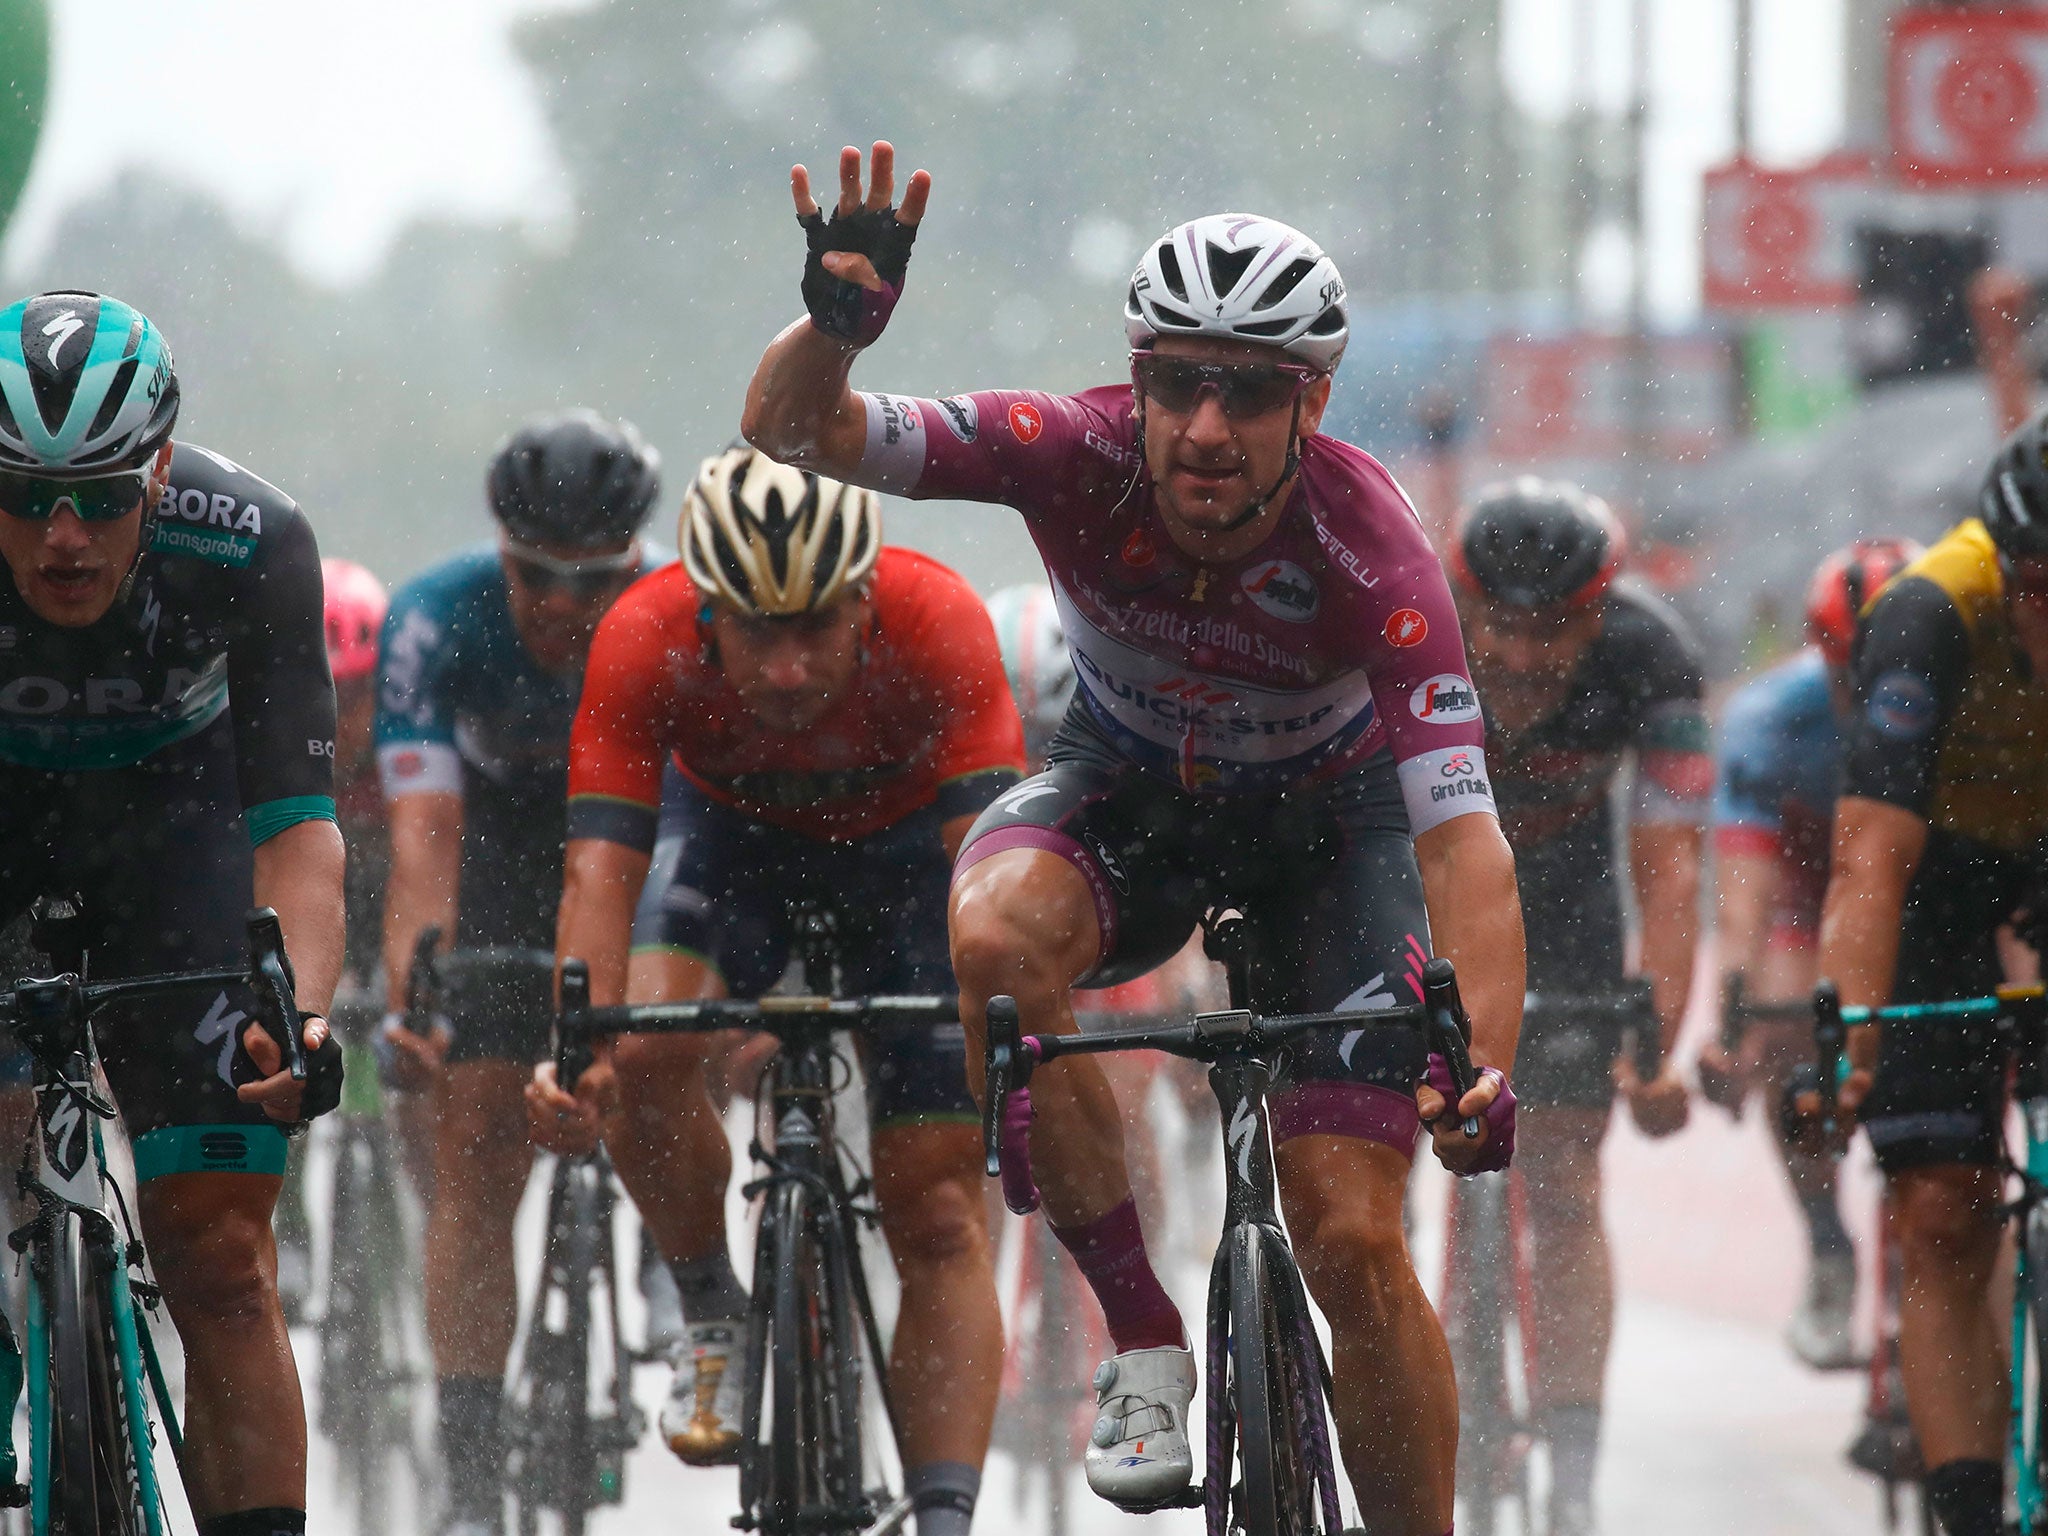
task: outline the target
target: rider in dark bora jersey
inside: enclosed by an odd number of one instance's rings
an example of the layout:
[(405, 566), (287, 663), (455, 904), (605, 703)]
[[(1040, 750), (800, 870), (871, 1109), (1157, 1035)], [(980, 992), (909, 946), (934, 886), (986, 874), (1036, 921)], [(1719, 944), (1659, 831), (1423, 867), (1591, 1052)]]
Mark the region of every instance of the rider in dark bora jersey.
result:
[(0, 920), (47, 892), (82, 896), (100, 978), (239, 963), (252, 902), (280, 912), (313, 1070), (302, 1090), (280, 1071), (277, 1046), (247, 1019), (252, 1000), (226, 988), (190, 1012), (153, 1008), (100, 1021), (104, 1062), (134, 1145), (143, 1229), (188, 1359), (185, 1480), (203, 1536), (276, 1536), (305, 1529), (304, 1411), (272, 1274), (270, 1219), (285, 1161), (284, 1127), (333, 1107), (340, 1092), (340, 1055), (324, 1020), (342, 961), (344, 855), (332, 797), (334, 702), (323, 636), (320, 563), (309, 523), (285, 494), (215, 452), (169, 440), (180, 397), (167, 345), (145, 316), (109, 297), (58, 291), (0, 309), (0, 549), (10, 578), (0, 592)]

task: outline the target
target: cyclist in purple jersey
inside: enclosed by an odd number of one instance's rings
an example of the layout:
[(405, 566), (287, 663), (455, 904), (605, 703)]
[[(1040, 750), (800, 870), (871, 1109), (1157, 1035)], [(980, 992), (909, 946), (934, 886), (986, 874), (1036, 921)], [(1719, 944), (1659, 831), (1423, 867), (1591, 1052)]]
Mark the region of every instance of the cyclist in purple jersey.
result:
[[(1016, 995), (1029, 1031), (1072, 1031), (1071, 987), (1114, 985), (1178, 951), (1208, 902), (1228, 898), (1252, 921), (1254, 1003), (1266, 1009), (1390, 1006), (1417, 995), (1421, 958), (1433, 949), (1458, 963), (1484, 1077), (1457, 1107), (1487, 1127), (1468, 1142), (1425, 1077), (1419, 1045), (1400, 1031), (1360, 1031), (1301, 1050), (1272, 1110), (1283, 1201), (1310, 1286), (1333, 1320), (1338, 1435), (1371, 1531), (1436, 1536), (1450, 1525), (1457, 1410), (1448, 1354), (1401, 1237), (1402, 1194), (1420, 1123), (1430, 1125), (1439, 1157), (1461, 1172), (1502, 1165), (1513, 1147), (1511, 1064), (1523, 990), (1521, 917), (1485, 767), (1480, 715), (1443, 573), (1405, 496), (1368, 454), (1316, 434), (1346, 337), (1342, 281), (1324, 253), (1293, 229), (1254, 216), (1218, 215), (1181, 226), (1148, 250), (1126, 304), (1133, 382), (1070, 396), (995, 391), (933, 400), (851, 390), (852, 359), (879, 335), (899, 295), (930, 178), (919, 171), (893, 208), (893, 150), (877, 143), (866, 197), (857, 150), (841, 152), (839, 207), (827, 222), (800, 167), (791, 184), (810, 247), (803, 290), (809, 314), (770, 345), (750, 388), (742, 430), (765, 451), (880, 490), (1004, 502), (1022, 511), (1052, 577), (1081, 686), (1044, 771), (998, 798), (970, 834), (955, 875), (951, 938), (975, 1064), (988, 997)], [(1195, 1373), (1180, 1315), (1152, 1272), (1129, 1193), (1116, 1107), (1098, 1065), (1074, 1057), (1035, 1078), (1033, 1154), (1053, 1230), (1091, 1281), (1119, 1354), (1096, 1374), (1099, 1413), (1086, 1464), (1095, 1491), (1132, 1510), (1170, 1503), (1192, 1474), (1185, 1419)]]

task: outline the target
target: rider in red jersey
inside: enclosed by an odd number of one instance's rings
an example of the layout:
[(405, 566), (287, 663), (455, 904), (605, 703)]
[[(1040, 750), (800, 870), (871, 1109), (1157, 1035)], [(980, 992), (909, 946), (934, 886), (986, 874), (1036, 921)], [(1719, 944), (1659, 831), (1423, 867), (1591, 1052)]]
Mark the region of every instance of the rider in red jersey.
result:
[[(986, 612), (962, 578), (921, 554), (881, 546), (877, 497), (771, 461), (743, 446), (706, 461), (682, 513), (683, 564), (641, 581), (620, 599), (596, 635), (571, 745), (568, 871), (557, 951), (589, 962), (594, 1003), (762, 994), (781, 977), (790, 951), (790, 903), (820, 901), (834, 913), (842, 980), (854, 993), (953, 993), (943, 913), (951, 861), (975, 816), (1022, 771), (1022, 733)], [(903, 1285), (891, 1367), (892, 1407), (920, 1536), (966, 1536), (992, 1420), (1003, 1342), (980, 1192), (978, 1120), (966, 1084), (963, 1032), (958, 1024), (877, 1032), (862, 1039), (880, 1219)], [(620, 1113), (601, 1127), (617, 1167), (677, 1280), (686, 1330), (661, 1428), (673, 1451), (696, 1465), (731, 1460), (738, 1447), (746, 1295), (731, 1267), (723, 1224), (730, 1150), (705, 1084), (707, 1036), (625, 1036), (568, 1097), (545, 1065), (529, 1093), (535, 1139), (558, 1149), (592, 1142), (614, 1096)]]
[[(1447, 1351), (1400, 1234), (1402, 1196), (1419, 1122), (1430, 1123), (1439, 1157), (1462, 1170), (1503, 1163), (1512, 1148), (1512, 1097), (1505, 1092), (1523, 994), (1522, 941), (1511, 858), (1494, 814), (1478, 707), (1443, 572), (1406, 497), (1368, 454), (1316, 433), (1347, 334), (1342, 278), (1307, 237), (1264, 218), (1223, 214), (1184, 225), (1148, 249), (1125, 305), (1133, 381), (1072, 396), (996, 391), (938, 400), (853, 392), (847, 375), (894, 309), (931, 183), (920, 171), (893, 208), (893, 149), (878, 143), (865, 197), (858, 151), (841, 152), (839, 206), (828, 224), (800, 167), (791, 186), (809, 244), (803, 319), (770, 345), (751, 384), (742, 429), (764, 450), (880, 489), (1008, 503), (1022, 511), (1054, 582), (1081, 689), (1044, 772), (997, 799), (972, 833), (954, 884), (951, 936), (975, 1061), (989, 996), (1015, 995), (1029, 1031), (1072, 1031), (1072, 989), (1141, 973), (1180, 949), (1209, 902), (1242, 904), (1252, 924), (1256, 999), (1267, 1009), (1387, 1006), (1418, 992), (1421, 960), (1432, 946), (1459, 964), (1485, 1077), (1457, 1107), (1489, 1128), (1467, 1142), (1426, 1083), (1420, 1046), (1393, 1031), (1358, 1030), (1298, 1052), (1294, 1084), (1272, 1103), (1280, 1186), (1308, 1283), (1335, 1324), (1336, 1409), (1347, 1468), (1376, 1531), (1436, 1536), (1450, 1525), (1456, 1409)], [(1054, 1230), (1091, 1281), (1119, 1354), (1096, 1375), (1099, 1419), (1085, 1460), (1092, 1488), (1129, 1509), (1175, 1500), (1192, 1473), (1186, 1414), (1196, 1375), (1180, 1315), (1150, 1267), (1125, 1171), (1115, 1103), (1098, 1065), (1073, 1057), (1035, 1079), (1032, 1152)]]

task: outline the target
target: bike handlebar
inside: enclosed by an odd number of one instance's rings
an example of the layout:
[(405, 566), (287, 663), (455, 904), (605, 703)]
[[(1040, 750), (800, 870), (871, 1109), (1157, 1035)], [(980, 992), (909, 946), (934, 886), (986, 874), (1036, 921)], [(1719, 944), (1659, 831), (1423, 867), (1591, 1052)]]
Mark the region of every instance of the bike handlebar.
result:
[(958, 1004), (955, 998), (920, 995), (894, 995), (847, 999), (812, 996), (774, 996), (749, 1000), (722, 998), (651, 1004), (590, 1006), (587, 963), (573, 958), (563, 961), (556, 1031), (556, 1063), (559, 1083), (567, 1093), (594, 1059), (593, 1041), (614, 1034), (690, 1034), (736, 1029), (755, 1029), (781, 1037), (806, 1031), (952, 1023), (958, 1021)]
[[(1422, 1003), (1368, 1012), (1351, 1010), (1287, 1015), (1260, 1015), (1245, 1009), (1197, 1013), (1185, 1024), (1116, 1029), (1073, 1035), (1023, 1035), (1016, 999), (1002, 995), (989, 1000), (984, 1054), (985, 1080), (983, 1123), (985, 1172), (1010, 1184), (1028, 1180), (1028, 1148), (1009, 1154), (1004, 1133), (1010, 1094), (1027, 1089), (1036, 1066), (1061, 1056), (1150, 1049), (1204, 1062), (1276, 1048), (1312, 1030), (1351, 1027), (1404, 1027), (1421, 1031), (1432, 1048), (1443, 1057), (1453, 1085), (1452, 1103), (1460, 1101), (1477, 1080), (1469, 1056), (1470, 1023), (1458, 994), (1454, 967), (1439, 957), (1424, 966)], [(1480, 1131), (1479, 1117), (1464, 1117), (1463, 1134), (1476, 1139)]]
[(1524, 997), (1523, 1026), (1527, 1030), (1532, 1019), (1563, 1022), (1612, 1024), (1618, 1027), (1638, 1079), (1646, 1083), (1659, 1077), (1663, 1067), (1662, 1028), (1655, 1009), (1653, 985), (1647, 977), (1627, 977), (1618, 988), (1598, 993), (1578, 994), (1531, 992)]

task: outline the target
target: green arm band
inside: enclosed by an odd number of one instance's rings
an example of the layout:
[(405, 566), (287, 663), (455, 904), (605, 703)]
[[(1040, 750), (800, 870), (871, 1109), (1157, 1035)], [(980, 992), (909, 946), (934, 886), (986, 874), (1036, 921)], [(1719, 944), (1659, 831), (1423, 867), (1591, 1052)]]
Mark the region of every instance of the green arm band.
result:
[(307, 795), (274, 800), (246, 809), (245, 815), (252, 846), (259, 846), (292, 825), (311, 820), (337, 821), (335, 802), (331, 796)]

